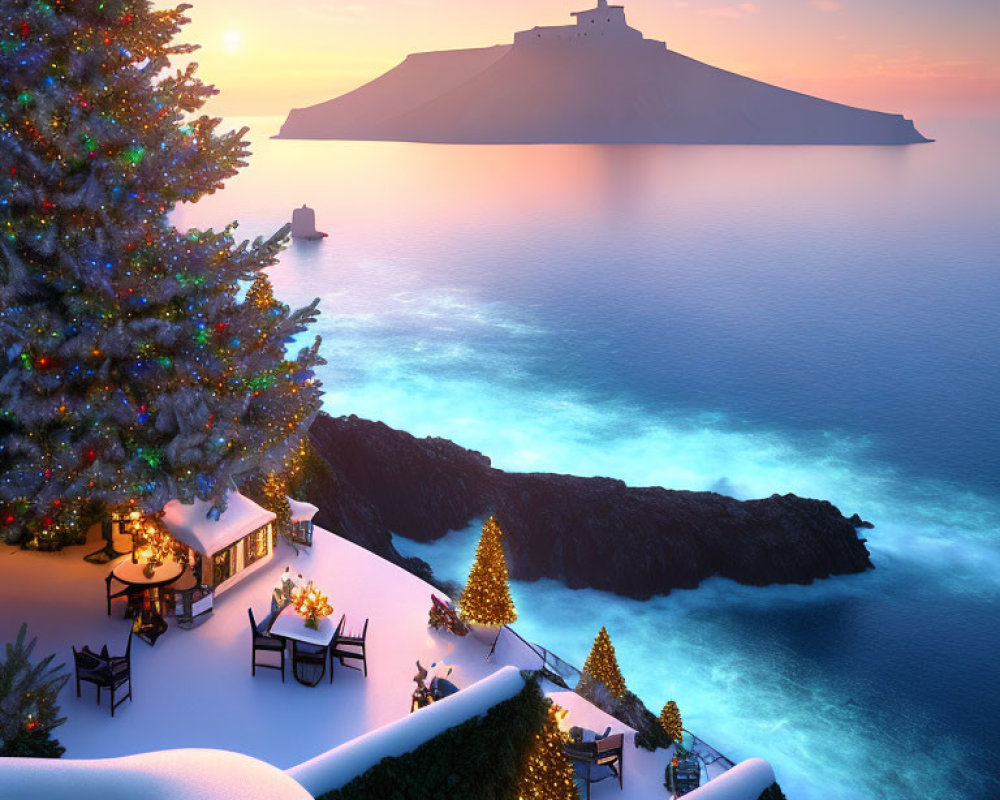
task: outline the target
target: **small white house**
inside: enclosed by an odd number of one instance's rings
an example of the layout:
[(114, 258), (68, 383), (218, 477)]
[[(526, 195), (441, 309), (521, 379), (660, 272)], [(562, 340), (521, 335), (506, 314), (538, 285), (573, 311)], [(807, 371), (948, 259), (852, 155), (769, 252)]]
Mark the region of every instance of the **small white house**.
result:
[(291, 538), (296, 543), (311, 546), (313, 539), (313, 519), (319, 508), (310, 503), (296, 500), (287, 498), (291, 514)]
[(200, 562), (201, 582), (213, 588), (216, 595), (226, 590), (273, 558), (272, 530), (276, 515), (238, 492), (228, 494), (226, 511), (217, 518), (210, 514), (212, 504), (203, 500), (186, 505), (174, 499), (164, 506), (162, 521), (172, 537), (189, 548), (196, 564)]

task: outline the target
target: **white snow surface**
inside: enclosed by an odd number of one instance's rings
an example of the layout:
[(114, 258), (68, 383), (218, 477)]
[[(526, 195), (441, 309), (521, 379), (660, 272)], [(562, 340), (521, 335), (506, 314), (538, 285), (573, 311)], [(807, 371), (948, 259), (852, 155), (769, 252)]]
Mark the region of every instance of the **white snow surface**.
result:
[(769, 763), (759, 758), (752, 758), (746, 760), (685, 796), (691, 800), (752, 800), (759, 797), (761, 793), (775, 782), (775, 775)]
[(232, 752), (202, 749), (182, 749), (109, 759), (84, 760), (5, 758), (0, 766), (0, 796), (6, 800), (45, 800), (71, 797), (75, 800), (244, 800), (311, 800), (312, 796), (284, 772), (262, 761)]
[[(442, 594), (425, 582), (352, 543), (316, 527), (313, 546), (296, 551), (281, 541), (272, 560), (216, 600), (212, 617), (191, 631), (173, 625), (152, 647), (135, 638), (132, 645), (133, 700), (124, 702), (111, 719), (106, 693), (98, 706), (93, 685), (84, 684), (78, 699), (72, 677), (59, 695), (60, 714), (68, 720), (53, 732), (67, 751), (62, 759), (53, 761), (0, 759), (0, 797), (88, 797), (86, 786), (106, 786), (94, 797), (113, 798), (121, 785), (130, 797), (156, 798), (177, 759), (187, 759), (183, 774), (196, 781), (220, 779), (216, 786), (236, 786), (246, 799), (252, 783), (274, 786), (272, 800), (291, 800), (305, 795), (284, 793), (278, 784), (246, 779), (249, 761), (232, 754), (250, 756), (282, 770), (303, 765), (295, 774), (307, 774), (309, 761), (373, 731), (373, 735), (341, 752), (360, 751), (372, 740), (397, 746), (409, 728), (429, 726), (461, 705), (463, 692), (508, 664), (522, 670), (540, 667), (540, 657), (509, 631), (503, 630), (490, 657), (492, 642), (432, 630), (427, 624), (431, 593)], [(96, 528), (87, 544), (52, 554), (0, 547), (0, 643), (13, 641), (22, 622), (28, 622), (28, 637), (38, 636), (34, 660), (53, 652), (73, 675), (72, 645), (97, 649), (106, 643), (113, 655), (123, 653), (131, 621), (123, 619), (124, 599), (112, 601), (112, 615), (107, 617), (104, 578), (115, 564), (92, 565), (81, 558), (102, 544)], [(335, 619), (346, 613), (348, 630), (359, 630), (368, 617), (368, 675), (336, 663), (332, 685), (327, 676), (314, 688), (294, 681), (289, 658), (284, 683), (278, 670), (260, 669), (251, 677), (248, 606), (260, 622), (269, 612), (271, 593), (286, 565), (328, 594)], [(629, 800), (666, 795), (662, 779), (670, 751), (649, 752), (626, 746), (624, 792), (611, 780), (592, 785), (591, 800)], [(463, 691), (414, 715), (413, 722), (392, 726), (408, 717), (417, 659), (432, 674), (444, 674)], [(629, 731), (581, 698), (556, 686), (542, 686), (570, 712), (563, 725)], [(4, 788), (18, 786), (26, 765), (51, 778), (52, 790), (13, 795)], [(195, 795), (205, 799), (230, 797), (198, 782)], [(140, 790), (133, 781), (144, 772), (157, 779)], [(197, 775), (199, 758), (213, 762), (205, 777)], [(206, 749), (230, 754), (191, 755)], [(749, 790), (737, 800), (757, 800)], [(146, 753), (133, 762), (116, 759)], [(169, 797), (188, 797), (183, 787)], [(467, 695), (474, 706), (478, 690)], [(273, 654), (258, 654), (260, 662)]]
[(185, 504), (173, 499), (164, 506), (163, 522), (174, 538), (201, 553), (211, 555), (233, 543), (275, 519), (276, 514), (263, 508), (237, 491), (228, 494), (226, 511), (216, 521), (208, 517), (213, 503), (197, 500), (191, 504)]

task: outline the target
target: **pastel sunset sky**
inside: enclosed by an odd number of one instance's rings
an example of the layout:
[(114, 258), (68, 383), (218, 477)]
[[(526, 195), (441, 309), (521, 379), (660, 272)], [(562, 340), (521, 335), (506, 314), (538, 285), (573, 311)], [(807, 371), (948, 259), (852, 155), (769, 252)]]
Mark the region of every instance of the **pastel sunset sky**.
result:
[[(1000, 118), (1000, 0), (755, 0), (746, 3), (723, 0), (624, 0), (628, 21), (651, 38), (665, 40), (669, 48), (713, 65), (785, 87), (853, 105), (900, 113), (912, 118)], [(413, 52), (511, 43), (514, 31), (539, 25), (570, 24), (569, 12), (597, 5), (588, 0), (235, 0), (190, 0), (194, 6), (184, 39), (204, 46), (196, 55), (202, 79), (223, 90), (208, 109), (217, 114), (279, 114), (331, 98), (371, 80)]]

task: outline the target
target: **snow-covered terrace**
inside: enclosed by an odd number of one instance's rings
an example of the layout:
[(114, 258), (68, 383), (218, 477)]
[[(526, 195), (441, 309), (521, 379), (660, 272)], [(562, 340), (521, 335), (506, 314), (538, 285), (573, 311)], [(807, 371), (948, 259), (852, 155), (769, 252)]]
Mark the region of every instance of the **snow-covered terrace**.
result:
[[(179, 748), (213, 748), (249, 755), (282, 769), (292, 768), (367, 733), (407, 717), (417, 660), (427, 667), (436, 662), (454, 667), (450, 679), (462, 689), (510, 664), (522, 669), (539, 667), (538, 656), (511, 636), (503, 637), (494, 655), (487, 661), (491, 643), (428, 629), (427, 616), (432, 586), (350, 542), (317, 528), (313, 547), (296, 552), (282, 542), (272, 562), (218, 598), (211, 618), (191, 631), (172, 626), (152, 647), (135, 638), (132, 647), (133, 701), (124, 703), (111, 719), (106, 695), (98, 707), (93, 686), (84, 683), (79, 699), (71, 679), (58, 699), (67, 722), (54, 733), (67, 750), (63, 759), (97, 759)], [(27, 552), (7, 547), (0, 549), (0, 642), (13, 640), (22, 621), (39, 640), (35, 657), (54, 652), (73, 674), (72, 645), (108, 646), (113, 655), (123, 651), (131, 622), (122, 618), (121, 600), (107, 617), (104, 578), (113, 565), (96, 566), (81, 559), (98, 544), (97, 540), (56, 553)], [(261, 669), (251, 678), (248, 606), (260, 620), (268, 614), (272, 588), (287, 564), (329, 594), (336, 618), (346, 612), (349, 629), (358, 629), (368, 617), (368, 679), (359, 671), (336, 664), (332, 686), (326, 677), (314, 688), (295, 682), (288, 659), (284, 684), (278, 671)], [(564, 724), (626, 732), (624, 791), (612, 780), (593, 785), (593, 800), (668, 797), (662, 783), (668, 752), (651, 753), (631, 746), (632, 731), (578, 697), (552, 686), (552, 697), (571, 712)]]

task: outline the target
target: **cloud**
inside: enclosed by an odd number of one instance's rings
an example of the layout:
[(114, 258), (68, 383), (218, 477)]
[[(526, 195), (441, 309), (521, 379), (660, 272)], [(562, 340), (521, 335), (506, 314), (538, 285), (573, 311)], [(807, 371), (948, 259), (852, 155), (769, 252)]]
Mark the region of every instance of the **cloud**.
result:
[(843, 9), (843, 3), (838, 0), (809, 0), (809, 5), (823, 12), (837, 12)]
[(754, 3), (746, 2), (733, 5), (701, 9), (697, 12), (703, 15), (735, 19), (760, 12), (760, 7)]
[(969, 59), (934, 59), (920, 52), (913, 52), (892, 57), (871, 53), (854, 53), (851, 62), (855, 74), (864, 77), (914, 78), (922, 79), (971, 78), (982, 76), (985, 66), (981, 61)]

